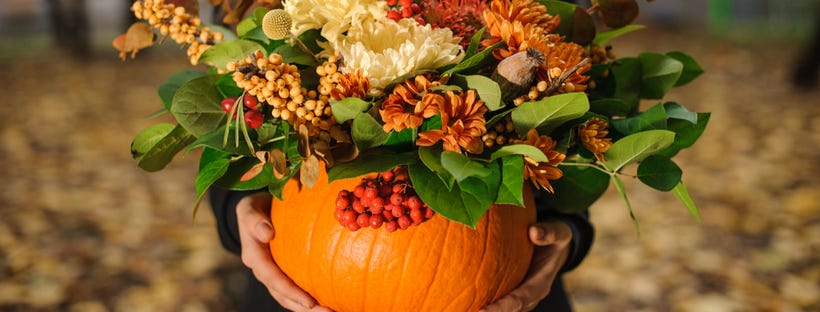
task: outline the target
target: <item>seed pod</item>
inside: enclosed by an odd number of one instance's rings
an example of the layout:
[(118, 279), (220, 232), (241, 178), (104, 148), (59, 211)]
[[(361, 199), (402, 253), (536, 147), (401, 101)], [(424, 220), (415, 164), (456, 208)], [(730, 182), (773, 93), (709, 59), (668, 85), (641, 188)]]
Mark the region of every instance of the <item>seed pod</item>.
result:
[(262, 27), (264, 34), (271, 39), (276, 40), (280, 40), (289, 36), (292, 24), (292, 20), (288, 13), (281, 9), (268, 11), (263, 18)]
[(534, 80), (536, 75), (537, 68), (544, 63), (544, 54), (534, 48), (528, 48), (527, 50), (518, 52), (500, 62), (490, 78), (499, 84), (505, 102), (511, 101), (520, 95), (528, 91)]

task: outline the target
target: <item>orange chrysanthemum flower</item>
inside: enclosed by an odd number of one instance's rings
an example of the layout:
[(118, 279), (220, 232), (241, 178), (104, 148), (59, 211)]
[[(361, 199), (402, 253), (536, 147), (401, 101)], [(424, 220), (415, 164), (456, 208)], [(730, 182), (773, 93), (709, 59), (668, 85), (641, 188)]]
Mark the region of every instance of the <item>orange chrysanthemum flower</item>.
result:
[(606, 137), (608, 133), (607, 127), (608, 125), (606, 121), (602, 119), (593, 117), (589, 119), (586, 123), (578, 127), (578, 133), (582, 143), (585, 148), (593, 153), (599, 161), (603, 162), (605, 159), (603, 155), (612, 145), (612, 139)]
[(379, 113), (384, 123), (383, 128), (386, 133), (392, 130), (399, 131), (410, 128), (417, 128), (423, 123), (424, 119), (429, 118), (439, 113), (439, 105), (445, 100), (441, 95), (426, 92), (431, 88), (440, 84), (440, 81), (431, 81), (422, 75), (417, 75), (414, 80), (409, 80), (395, 86), (393, 91), (381, 105)]
[(360, 72), (352, 73), (342, 74), (339, 79), (339, 80), (331, 90), (331, 98), (338, 101), (348, 97), (365, 98), (370, 90), (369, 85), (369, 80)]
[[(569, 42), (562, 42), (553, 46), (547, 57), (547, 62), (540, 67), (538, 73), (538, 80), (549, 81), (556, 80), (563, 72), (571, 70), (585, 58), (584, 54), (585, 52), (583, 47), (575, 43)], [(557, 91), (562, 92), (579, 92), (587, 89), (587, 83), (590, 77), (585, 75), (591, 67), (591, 64), (587, 63), (574, 71), (563, 81), (564, 85)]]
[(420, 133), (416, 144), (420, 146), (431, 146), (443, 140), (443, 149), (461, 153), (462, 149), (474, 154), (482, 154), (484, 145), (480, 137), (486, 133), (486, 122), (483, 116), (487, 109), (483, 102), (477, 98), (476, 90), (469, 90), (458, 95), (451, 91), (447, 92), (440, 104), (442, 123), (442, 128), (438, 130), (430, 130)]
[(520, 143), (531, 145), (541, 150), (548, 157), (548, 162), (538, 162), (525, 155), (525, 167), (524, 176), (525, 180), (529, 178), (535, 187), (553, 193), (553, 188), (548, 180), (556, 180), (562, 177), (563, 173), (556, 166), (565, 159), (566, 155), (554, 150), (557, 143), (550, 136), (540, 136), (535, 129), (531, 129), (527, 134), (525, 140)]
[(547, 13), (547, 8), (543, 5), (532, 0), (493, 0), (489, 9), (484, 11), (484, 19), (491, 37), (482, 41), (482, 45), (486, 47), (501, 41), (506, 42), (507, 48), (494, 49), (493, 54), (497, 59), (502, 59), (530, 47), (536, 48), (542, 51), (545, 55), (549, 52), (548, 48), (550, 44), (561, 40), (560, 35), (548, 34), (556, 29), (561, 21), (559, 16), (554, 17)]

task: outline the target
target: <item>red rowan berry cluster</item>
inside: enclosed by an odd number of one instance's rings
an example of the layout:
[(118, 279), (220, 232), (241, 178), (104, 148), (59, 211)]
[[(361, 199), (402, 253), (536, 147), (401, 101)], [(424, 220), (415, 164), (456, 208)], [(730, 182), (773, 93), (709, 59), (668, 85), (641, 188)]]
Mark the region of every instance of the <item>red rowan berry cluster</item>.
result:
[(421, 25), (425, 25), (426, 22), (424, 20), (420, 15), (422, 9), (420, 5), (412, 0), (386, 0), (387, 4), (391, 7), (387, 13), (387, 17), (396, 21), (405, 18), (415, 17), (416, 22)]
[(215, 32), (206, 27), (200, 28), (201, 24), (201, 20), (197, 16), (187, 12), (184, 7), (179, 7), (172, 4), (167, 4), (162, 0), (145, 0), (141, 1), (136, 1), (131, 8), (137, 18), (145, 20), (153, 27), (159, 30), (160, 34), (167, 36), (179, 44), (189, 44), (187, 54), (190, 58), (191, 65), (196, 65), (201, 54), (211, 46), (223, 40), (223, 34), (219, 32)]
[[(264, 121), (264, 117), (261, 111), (261, 106), (258, 102), (256, 97), (246, 93), (242, 98), (242, 103), (246, 109), (244, 112), (244, 121), (247, 126), (253, 129), (257, 129)], [(222, 100), (221, 105), (224, 111), (230, 114), (232, 110), (235, 112), (231, 117), (232, 121), (236, 119), (238, 110), (233, 109), (238, 97), (229, 97)]]
[(390, 233), (400, 229), (404, 230), (411, 226), (420, 224), (433, 217), (434, 213), (432, 209), (421, 201), (411, 185), (404, 179), (398, 177), (397, 171), (389, 171), (381, 174), (377, 179), (365, 179), (351, 191), (345, 190), (340, 191), (336, 200), (336, 209), (335, 218), (343, 225), (353, 232), (365, 227), (377, 229), (384, 225), (384, 229)]

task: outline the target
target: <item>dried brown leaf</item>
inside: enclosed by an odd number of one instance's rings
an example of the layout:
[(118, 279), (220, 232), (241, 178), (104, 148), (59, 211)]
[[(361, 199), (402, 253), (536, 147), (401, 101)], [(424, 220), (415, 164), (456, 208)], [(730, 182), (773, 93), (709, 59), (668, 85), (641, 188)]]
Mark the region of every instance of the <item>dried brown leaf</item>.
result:
[(312, 155), (303, 160), (300, 170), (300, 182), (309, 188), (312, 188), (315, 184), (317, 182), (320, 170), (320, 163), (318, 158)]
[(269, 157), (273, 167), (274, 176), (278, 179), (282, 178), (289, 173), (289, 169), (287, 165), (287, 160), (285, 155), (283, 151), (279, 149), (275, 149), (270, 152)]
[(309, 143), (310, 142), (309, 137), (309, 130), (304, 124), (300, 124), (298, 131), (299, 136), (298, 139), (298, 151), (301, 156), (306, 158), (312, 155), (311, 154)]

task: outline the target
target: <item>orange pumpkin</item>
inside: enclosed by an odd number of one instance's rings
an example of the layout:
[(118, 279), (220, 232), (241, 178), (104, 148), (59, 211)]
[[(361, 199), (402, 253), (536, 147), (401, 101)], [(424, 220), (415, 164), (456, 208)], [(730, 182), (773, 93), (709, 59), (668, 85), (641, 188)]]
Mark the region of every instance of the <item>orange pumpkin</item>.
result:
[(360, 182), (360, 178), (338, 180), (328, 184), (326, 174), (323, 169), (314, 188), (300, 187), (296, 181), (290, 180), (283, 190), (284, 202), (274, 199), (271, 212), (275, 235), (270, 244), (273, 257), (284, 273), (323, 305), (338, 311), (475, 311), (503, 296), (519, 285), (528, 270), (533, 250), (527, 236), (527, 227), (535, 221), (534, 201), (528, 187), (525, 191), (526, 208), (507, 205), (494, 205), (482, 218), (474, 230), (436, 215), (420, 225), (390, 233), (382, 229), (365, 228), (353, 232), (342, 226), (334, 217), (334, 202), (339, 191), (343, 189), (351, 190)]

